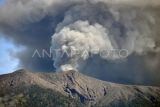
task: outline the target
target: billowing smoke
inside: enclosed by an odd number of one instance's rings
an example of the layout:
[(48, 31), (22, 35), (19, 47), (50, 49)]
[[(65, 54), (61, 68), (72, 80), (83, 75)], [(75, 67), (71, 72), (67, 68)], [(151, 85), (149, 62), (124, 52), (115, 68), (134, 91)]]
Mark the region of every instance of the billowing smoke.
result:
[[(125, 13), (123, 10), (122, 12), (116, 8), (101, 3), (91, 4), (84, 3), (84, 4), (77, 5), (69, 10), (66, 14), (64, 18), (63, 22), (59, 23), (56, 29), (56, 33), (52, 37), (52, 45), (51, 47), (53, 54), (54, 65), (58, 70), (65, 71), (69, 69), (79, 69), (83, 68), (85, 61), (90, 57), (97, 55), (102, 59), (113, 61), (122, 60), (130, 55), (134, 53), (141, 55), (145, 54), (150, 51), (155, 51), (156, 43), (152, 36), (152, 32), (149, 24), (152, 23), (150, 18), (143, 13), (141, 14), (145, 17), (143, 20), (139, 21), (136, 19), (139, 14), (135, 10)], [(82, 9), (86, 9), (85, 11)]]
[[(55, 62), (55, 67), (58, 67), (65, 64), (72, 66), (74, 69), (78, 67), (79, 65), (78, 61), (79, 62), (81, 60), (85, 60), (89, 57), (89, 53), (93, 54), (97, 54), (100, 52), (97, 52), (103, 49), (108, 50), (114, 49), (110, 41), (107, 32), (106, 34), (106, 29), (102, 26), (98, 24), (92, 25), (91, 25), (86, 21), (78, 21), (73, 24), (69, 25), (65, 27), (59, 32), (54, 34), (52, 38), (52, 47), (54, 56), (53, 58)], [(60, 51), (62, 52), (57, 52), (58, 49), (62, 50)], [(67, 55), (62, 55), (65, 53)]]

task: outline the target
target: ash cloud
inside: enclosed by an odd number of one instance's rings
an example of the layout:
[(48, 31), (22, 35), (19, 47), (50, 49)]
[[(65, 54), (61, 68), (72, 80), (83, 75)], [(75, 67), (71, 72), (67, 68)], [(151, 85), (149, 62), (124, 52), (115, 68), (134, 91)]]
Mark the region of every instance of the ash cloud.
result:
[[(62, 49), (62, 51), (66, 51), (62, 47), (80, 49), (82, 48), (88, 52), (88, 53), (95, 54), (100, 54), (98, 53), (92, 53), (91, 51), (96, 49), (103, 50), (124, 49), (128, 50), (129, 54), (135, 53), (140, 54), (138, 55), (144, 54), (148, 51), (154, 51), (154, 47), (156, 47), (155, 41), (154, 41), (152, 36), (151, 35), (152, 31), (150, 29), (150, 21), (147, 17), (144, 19), (139, 21), (135, 18), (140, 14), (135, 10), (130, 10), (130, 12), (125, 13), (125, 11), (120, 12), (117, 10), (111, 7), (105, 5), (101, 3), (97, 3), (99, 4), (81, 4), (74, 7), (69, 10), (66, 14), (62, 23), (58, 24), (56, 31), (52, 38), (52, 45), (53, 49)], [(61, 55), (59, 53), (55, 55), (55, 65), (60, 67), (62, 65), (66, 63), (67, 65), (69, 64), (73, 65), (73, 69), (77, 68), (80, 64), (76, 64), (81, 60), (80, 56), (84, 53), (81, 52), (80, 55), (74, 56), (69, 58), (70, 57), (67, 57), (68, 61), (64, 62), (64, 57), (60, 58)], [(106, 60), (111, 59), (116, 59), (118, 58), (107, 57)], [(62, 64), (58, 64), (62, 62), (64, 63)], [(85, 11), (82, 10), (85, 9)]]
[[(54, 63), (56, 69), (76, 69), (86, 74), (91, 75), (104, 80), (114, 81), (122, 83), (127, 83), (150, 84), (158, 85), (160, 82), (158, 73), (160, 75), (159, 68), (160, 63), (158, 60), (160, 54), (159, 49), (160, 44), (158, 35), (160, 34), (159, 30), (160, 26), (160, 10), (159, 6), (160, 2), (157, 0), (133, 0), (117, 0), (110, 2), (107, 0), (39, 0), (8, 0), (5, 5), (0, 6), (0, 31), (5, 34), (5, 38), (11, 38), (18, 45), (22, 45), (26, 47), (25, 51), (16, 55), (20, 60), (22, 65), (27, 68), (38, 71), (49, 71), (53, 70), (52, 59), (47, 58), (43, 59), (37, 58), (34, 59), (31, 57), (35, 49), (49, 49), (50, 45), (52, 49), (73, 47), (79, 49), (80, 44), (83, 48), (87, 48), (87, 52), (94, 54), (92, 57), (81, 58), (77, 55), (70, 57), (66, 57), (60, 58), (58, 53), (53, 57)], [(99, 53), (92, 52), (91, 50), (96, 48), (105, 49), (127, 49), (129, 52), (129, 56), (123, 59), (116, 57), (110, 57), (104, 58), (99, 56)], [(50, 43), (52, 37), (52, 42)]]

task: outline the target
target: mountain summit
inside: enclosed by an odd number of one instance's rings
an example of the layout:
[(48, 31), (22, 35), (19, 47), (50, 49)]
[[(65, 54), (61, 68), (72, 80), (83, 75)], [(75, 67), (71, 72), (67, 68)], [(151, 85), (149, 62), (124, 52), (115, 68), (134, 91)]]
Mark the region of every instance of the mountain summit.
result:
[(99, 80), (82, 74), (76, 71), (71, 71), (51, 73), (43, 73), (31, 72), (24, 70), (19, 70), (13, 73), (0, 76), (0, 107), (76, 107), (80, 107), (84, 106), (86, 107), (90, 106), (95, 107), (160, 107), (160, 87), (145, 86), (127, 85), (113, 83)]

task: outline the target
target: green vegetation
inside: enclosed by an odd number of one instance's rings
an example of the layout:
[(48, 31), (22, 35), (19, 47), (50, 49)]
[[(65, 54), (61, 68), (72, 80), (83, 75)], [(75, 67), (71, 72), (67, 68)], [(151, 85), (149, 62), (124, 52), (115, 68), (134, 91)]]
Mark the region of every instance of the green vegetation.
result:
[(28, 100), (27, 104), (31, 106), (29, 107), (82, 107), (83, 105), (78, 101), (77, 101), (74, 99), (64, 96), (61, 94), (57, 92), (53, 92), (52, 90), (47, 89), (43, 89), (36, 86), (34, 86), (30, 88), (27, 99), (28, 99), (27, 102)]
[(45, 89), (41, 88), (37, 86), (33, 86), (20, 91), (18, 95), (16, 92), (16, 95), (12, 94), (3, 96), (4, 97), (0, 97), (0, 107), (83, 107), (84, 105), (80, 103), (80, 102), (76, 100), (65, 96), (57, 92), (51, 91), (53, 90)]
[(107, 104), (107, 106), (106, 106), (105, 102), (104, 104), (100, 102), (95, 105), (94, 107), (156, 107), (160, 107), (160, 98), (153, 98), (153, 96), (149, 96), (146, 98), (142, 97), (141, 95), (137, 94), (134, 99), (130, 100), (127, 100), (123, 99), (119, 100), (118, 99), (111, 102), (112, 103)]
[[(65, 96), (60, 93), (49, 89), (45, 89), (35, 85), (35, 86), (28, 87), (22, 88), (22, 87), (13, 91), (11, 91), (7, 94), (3, 94), (3, 92), (0, 96), (0, 107), (81, 107), (88, 106), (81, 103), (80, 100), (76, 100), (72, 98)], [(94, 106), (92, 107), (160, 107), (160, 98), (152, 96), (149, 94), (144, 97), (143, 94), (137, 93), (134, 97), (134, 98), (129, 100), (125, 99), (114, 100), (108, 104), (106, 104), (105, 98)]]

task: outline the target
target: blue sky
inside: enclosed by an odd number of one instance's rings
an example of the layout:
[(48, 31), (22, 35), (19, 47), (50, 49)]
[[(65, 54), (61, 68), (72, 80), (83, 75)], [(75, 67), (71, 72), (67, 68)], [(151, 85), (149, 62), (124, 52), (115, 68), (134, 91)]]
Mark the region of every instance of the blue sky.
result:
[[(18, 59), (13, 55), (22, 50), (22, 49), (21, 47), (17, 47), (16, 44), (15, 46), (13, 42), (7, 39), (3, 38), (4, 34), (3, 36), (0, 32), (0, 75), (3, 74), (11, 73), (12, 72), (18, 69), (19, 63), (19, 59)], [(0, 6), (2, 6), (5, 2), (7, 0), (0, 0)]]
[(14, 57), (14, 54), (17, 54), (15, 53), (19, 51), (22, 49), (20, 49), (16, 46), (9, 40), (4, 39), (1, 35), (0, 33), (0, 74), (4, 74), (12, 72), (17, 69), (18, 69), (19, 61), (18, 59)]
[[(1, 33), (0, 35), (0, 74), (4, 74), (13, 72), (14, 70), (18, 69), (19, 61), (18, 59), (13, 56), (13, 54), (14, 54), (22, 49), (18, 49), (18, 47), (17, 47), (10, 41), (4, 38), (3, 37)], [(0, 0), (0, 6), (4, 4), (6, 0)]]
[(4, 4), (6, 0), (0, 0), (0, 5)]

